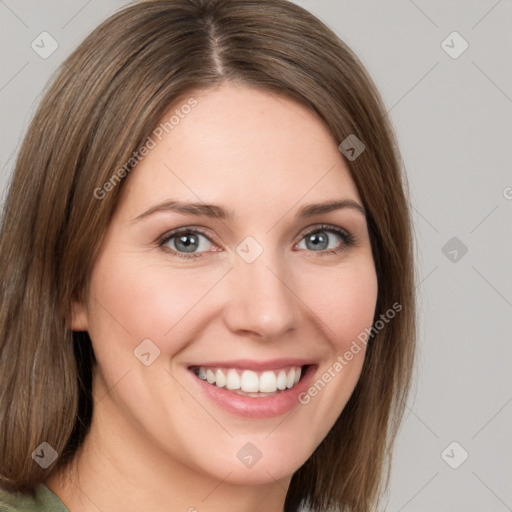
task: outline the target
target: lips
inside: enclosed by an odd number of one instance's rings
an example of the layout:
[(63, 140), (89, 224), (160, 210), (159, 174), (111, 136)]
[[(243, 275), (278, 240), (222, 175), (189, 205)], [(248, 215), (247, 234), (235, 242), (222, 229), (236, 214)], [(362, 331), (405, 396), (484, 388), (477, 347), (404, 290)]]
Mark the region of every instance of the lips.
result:
[[(318, 364), (310, 360), (294, 359), (281, 359), (267, 362), (243, 361), (221, 361), (189, 365), (188, 372), (191, 377), (190, 385), (198, 388), (208, 400), (230, 413), (245, 417), (259, 419), (277, 417), (287, 413), (301, 405), (299, 398), (309, 387), (317, 372)], [(259, 390), (264, 389), (273, 390), (275, 384), (275, 390), (267, 392)], [(242, 389), (250, 389), (259, 391), (246, 391)]]

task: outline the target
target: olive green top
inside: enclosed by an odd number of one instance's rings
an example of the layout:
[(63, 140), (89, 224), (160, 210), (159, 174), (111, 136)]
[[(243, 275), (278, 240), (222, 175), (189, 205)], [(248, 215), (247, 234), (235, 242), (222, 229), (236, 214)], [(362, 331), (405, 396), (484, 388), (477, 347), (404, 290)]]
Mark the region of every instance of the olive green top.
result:
[(8, 493), (0, 488), (0, 512), (70, 512), (69, 510), (53, 492), (46, 485), (42, 484), (37, 488), (35, 496), (29, 494), (15, 493)]

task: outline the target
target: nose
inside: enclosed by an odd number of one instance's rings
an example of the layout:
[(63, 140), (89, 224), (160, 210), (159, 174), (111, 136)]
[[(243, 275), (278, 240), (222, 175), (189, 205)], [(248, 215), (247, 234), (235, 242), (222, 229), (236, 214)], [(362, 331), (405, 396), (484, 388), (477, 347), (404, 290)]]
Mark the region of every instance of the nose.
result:
[(229, 275), (229, 283), (228, 296), (224, 310), (224, 316), (226, 324), (231, 331), (238, 334), (251, 335), (265, 340), (276, 339), (297, 328), (300, 301), (293, 292), (293, 284), (290, 273), (281, 265), (260, 256), (255, 262), (248, 263), (239, 258)]

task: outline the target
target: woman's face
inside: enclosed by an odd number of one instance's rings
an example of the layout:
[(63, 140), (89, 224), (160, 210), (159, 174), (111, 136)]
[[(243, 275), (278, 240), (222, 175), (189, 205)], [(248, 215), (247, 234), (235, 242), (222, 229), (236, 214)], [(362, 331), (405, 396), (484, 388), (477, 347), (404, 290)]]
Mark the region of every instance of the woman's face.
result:
[[(73, 329), (89, 331), (98, 363), (95, 376), (95, 424), (108, 450), (122, 449), (128, 442), (140, 447), (151, 460), (184, 466), (222, 480), (230, 472), (230, 482), (257, 483), (286, 478), (305, 462), (335, 423), (356, 385), (364, 359), (364, 350), (355, 351), (353, 341), (372, 323), (377, 297), (377, 281), (361, 198), (332, 136), (312, 112), (288, 99), (245, 86), (225, 85), (192, 94), (195, 107), (180, 109), (189, 98), (171, 109), (164, 122), (178, 109), (181, 115), (178, 123), (159, 131), (148, 153), (126, 179), (124, 191), (93, 268), (87, 304), (75, 306)], [(340, 201), (337, 208), (310, 207)]]

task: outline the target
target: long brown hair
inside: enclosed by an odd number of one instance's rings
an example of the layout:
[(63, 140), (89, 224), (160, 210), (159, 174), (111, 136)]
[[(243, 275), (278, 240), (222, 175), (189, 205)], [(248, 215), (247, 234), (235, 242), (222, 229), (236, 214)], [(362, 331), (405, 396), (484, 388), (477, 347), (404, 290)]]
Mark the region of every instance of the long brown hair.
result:
[[(150, 0), (127, 7), (104, 22), (64, 62), (39, 107), (20, 150), (5, 207), (0, 238), (0, 483), (5, 489), (32, 492), (51, 472), (71, 460), (89, 428), (92, 413), (91, 380), (94, 356), (87, 333), (72, 332), (67, 326), (72, 300), (84, 300), (96, 255), (128, 175), (100, 199), (95, 195), (146, 141), (170, 106), (194, 90), (203, 89), (230, 80), (287, 95), (316, 112), (339, 143), (353, 134), (366, 146), (359, 158), (346, 160), (365, 206), (378, 279), (377, 320), (396, 302), (403, 309), (369, 341), (361, 377), (350, 400), (326, 438), (293, 477), (286, 498), (285, 511), (296, 510), (306, 500), (314, 512), (332, 506), (355, 512), (369, 512), (381, 491), (410, 382), (415, 339), (414, 277), (410, 219), (398, 150), (379, 94), (360, 62), (329, 28), (305, 10), (287, 0)], [(44, 470), (30, 458), (33, 450), (45, 440), (61, 455), (49, 470)]]

